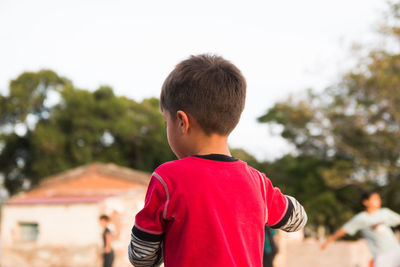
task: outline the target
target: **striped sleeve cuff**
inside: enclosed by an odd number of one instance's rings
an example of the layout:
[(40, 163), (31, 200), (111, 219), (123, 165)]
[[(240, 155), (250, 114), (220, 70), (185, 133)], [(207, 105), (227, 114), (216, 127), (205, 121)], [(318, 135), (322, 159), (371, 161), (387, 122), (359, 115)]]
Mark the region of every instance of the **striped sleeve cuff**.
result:
[(164, 235), (162, 234), (151, 234), (141, 230), (138, 227), (134, 226), (133, 226), (132, 230), (132, 234), (133, 234), (137, 237), (142, 240), (147, 241), (153, 242), (160, 241), (162, 240)]
[(290, 201), (288, 197), (286, 197), (286, 199), (288, 203), (287, 209), (285, 214), (279, 222), (274, 225), (273, 225), (270, 227), (274, 229), (278, 229), (280, 228), (287, 223), (289, 219), (293, 212), (293, 205), (291, 201)]
[(286, 196), (288, 203), (288, 208), (285, 215), (284, 216), (281, 220), (281, 221), (270, 227), (274, 229), (279, 229), (283, 230), (287, 232), (294, 232), (299, 230), (303, 228), (307, 222), (307, 215), (302, 205), (294, 198), (290, 196)]
[(151, 234), (145, 232), (139, 229), (134, 226), (132, 230), (131, 236), (131, 240), (128, 249), (128, 254), (130, 262), (136, 267), (148, 267), (159, 266), (163, 261), (162, 248), (162, 244), (163, 234), (159, 235)]

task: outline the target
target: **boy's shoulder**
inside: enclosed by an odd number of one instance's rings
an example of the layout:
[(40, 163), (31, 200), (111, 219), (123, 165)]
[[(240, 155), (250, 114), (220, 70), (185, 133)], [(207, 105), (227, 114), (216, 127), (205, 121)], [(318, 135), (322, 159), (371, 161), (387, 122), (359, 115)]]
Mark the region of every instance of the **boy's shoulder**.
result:
[(161, 171), (161, 172), (175, 169), (180, 168), (185, 165), (187, 165), (190, 161), (190, 158), (192, 157), (186, 157), (186, 158), (169, 161), (162, 164), (158, 166), (155, 170), (155, 172)]
[(154, 172), (161, 176), (164, 175), (169, 176), (169, 174), (188, 173), (195, 173), (203, 171), (207, 169), (207, 171), (214, 168), (219, 170), (224, 169), (229, 169), (232, 171), (236, 170), (242, 172), (240, 173), (246, 172), (250, 175), (255, 176), (264, 176), (261, 172), (250, 166), (245, 162), (237, 159), (233, 162), (228, 162), (206, 159), (200, 157), (194, 156), (190, 156), (185, 158), (166, 162), (157, 167)]
[(157, 167), (154, 171), (156, 174), (164, 178), (168, 177), (172, 177), (176, 175), (173, 174), (179, 174), (186, 171), (193, 170), (193, 168), (194, 170), (192, 157), (186, 157), (188, 158), (179, 159), (171, 161), (166, 162)]
[(389, 208), (385, 207), (383, 207), (378, 210), (380, 216), (381, 216), (385, 217), (390, 216), (395, 213), (394, 211)]
[(382, 207), (378, 210), (383, 213), (392, 212), (392, 210), (386, 207)]

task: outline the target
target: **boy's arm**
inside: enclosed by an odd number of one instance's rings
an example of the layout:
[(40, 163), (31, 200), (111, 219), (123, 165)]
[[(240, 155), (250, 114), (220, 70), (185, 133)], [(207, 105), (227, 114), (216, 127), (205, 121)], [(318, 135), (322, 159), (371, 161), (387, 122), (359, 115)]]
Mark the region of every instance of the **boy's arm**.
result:
[(286, 196), (287, 202), (287, 209), (284, 216), (283, 217), (279, 222), (274, 225), (271, 226), (271, 228), (276, 229), (280, 229), (287, 232), (293, 232), (297, 231), (301, 229), (306, 225), (307, 221), (308, 218), (303, 206), (293, 197), (291, 196)]
[(385, 212), (387, 213), (386, 220), (390, 227), (395, 227), (399, 225), (400, 225), (400, 215), (397, 213), (393, 211), (388, 208), (384, 208)]
[(132, 264), (137, 267), (148, 267), (159, 266), (163, 262), (162, 247), (161, 245), (162, 235), (157, 236), (155, 235), (148, 235), (144, 232), (141, 231), (134, 226), (131, 235), (131, 239), (128, 250), (129, 259)]
[(153, 173), (146, 195), (144, 208), (135, 216), (135, 224), (132, 229), (131, 236), (131, 240), (128, 247), (128, 253), (130, 262), (137, 267), (150, 267), (157, 266), (162, 263), (163, 259), (162, 250), (162, 242), (164, 235), (165, 223), (169, 199), (169, 193), (168, 188), (165, 182), (157, 173)]
[(345, 230), (342, 228), (337, 231), (331, 236), (321, 245), (321, 249), (324, 249), (333, 242), (345, 235), (347, 234)]
[(282, 194), (279, 188), (274, 187), (269, 179), (263, 174), (262, 175), (265, 183), (265, 187), (267, 210), (267, 220), (266, 224), (270, 226), (274, 229), (280, 229), (287, 232), (292, 232), (297, 231), (304, 227), (307, 222), (307, 215), (302, 205), (294, 198), (290, 196), (286, 196)]
[(324, 242), (321, 246), (322, 249), (325, 249), (328, 245), (347, 234), (352, 235), (353, 235), (361, 229), (362, 229), (363, 225), (363, 220), (362, 215), (358, 214), (359, 215), (354, 216), (351, 220), (346, 223), (337, 231)]

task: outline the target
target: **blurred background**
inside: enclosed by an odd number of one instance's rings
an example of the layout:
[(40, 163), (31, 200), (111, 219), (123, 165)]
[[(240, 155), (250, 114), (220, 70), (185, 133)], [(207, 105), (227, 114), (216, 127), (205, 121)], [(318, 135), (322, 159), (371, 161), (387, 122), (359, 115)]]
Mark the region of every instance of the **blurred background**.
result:
[(101, 214), (109, 215), (116, 257), (115, 266), (129, 266), (126, 250), (135, 213), (142, 207), (147, 184), (151, 171), (163, 162), (175, 159), (168, 145), (158, 99), (163, 80), (179, 61), (193, 54), (208, 53), (218, 54), (230, 60), (242, 70), (248, 82), (246, 106), (240, 123), (230, 138), (231, 153), (264, 172), (285, 194), (294, 195), (306, 208), (310, 220), (304, 233), (296, 234), (277, 233), (279, 251), (275, 266), (366, 266), (371, 257), (364, 242), (354, 238), (336, 243), (323, 252), (318, 248), (321, 241), (362, 209), (359, 196), (363, 190), (377, 190), (383, 198), (383, 205), (400, 213), (400, 50), (400, 2), (371, 0), (303, 1), (148, 1), (100, 0), (96, 1), (2, 0), (0, 4), (0, 185), (1, 225), (0, 266), (101, 266), (102, 230), (98, 219)]

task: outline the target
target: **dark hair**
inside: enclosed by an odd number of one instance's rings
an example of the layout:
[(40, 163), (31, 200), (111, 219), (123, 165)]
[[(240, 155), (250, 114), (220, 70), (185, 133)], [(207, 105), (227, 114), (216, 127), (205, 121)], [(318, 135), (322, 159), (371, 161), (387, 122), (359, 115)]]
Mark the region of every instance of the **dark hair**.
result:
[(161, 110), (166, 110), (170, 113), (173, 120), (176, 120), (176, 111), (181, 110), (188, 113), (194, 117), (206, 134), (217, 133), (221, 135), (228, 135), (235, 127), (239, 121), (242, 112), (244, 108), (246, 92), (246, 80), (238, 68), (230, 62), (219, 56), (203, 54), (201, 55), (193, 56), (179, 63), (166, 79), (162, 87), (160, 99)]
[(102, 214), (99, 218), (100, 220), (104, 220), (108, 222), (110, 221), (110, 220), (109, 216), (103, 214), (103, 216)]
[(364, 191), (361, 195), (361, 203), (362, 203), (366, 200), (368, 200), (371, 196), (372, 195), (376, 193), (377, 194), (379, 193), (375, 190), (370, 190), (372, 191)]

